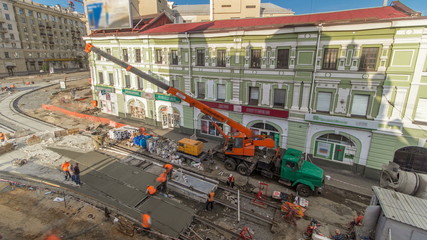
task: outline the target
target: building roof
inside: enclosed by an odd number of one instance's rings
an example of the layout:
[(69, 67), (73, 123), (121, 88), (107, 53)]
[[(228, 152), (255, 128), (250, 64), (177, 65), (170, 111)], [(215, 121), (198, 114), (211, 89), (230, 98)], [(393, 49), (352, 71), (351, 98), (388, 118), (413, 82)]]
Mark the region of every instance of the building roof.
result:
[(322, 13), (302, 15), (285, 16), (279, 17), (242, 19), (222, 20), (206, 22), (189, 23), (179, 24), (169, 24), (147, 30), (142, 33), (151, 34), (165, 34), (190, 32), (209, 32), (216, 31), (239, 30), (250, 30), (270, 28), (282, 28), (287, 26), (325, 24), (332, 23), (336, 23), (369, 22), (379, 20), (405, 18), (412, 18), (404, 12), (399, 10), (392, 6), (386, 6), (384, 7), (371, 8), (343, 11)]
[(176, 11), (182, 15), (209, 15), (210, 13), (210, 5), (208, 4), (197, 4), (195, 5), (174, 5), (173, 10)]
[(294, 12), (292, 10), (284, 8), (281, 7), (272, 3), (261, 3), (261, 10), (262, 14), (260, 15), (267, 14), (294, 14)]
[[(193, 5), (175, 5), (173, 8), (174, 11), (176, 11), (182, 15), (209, 15), (210, 13), (210, 5), (208, 4), (197, 4)], [(289, 9), (283, 8), (272, 3), (261, 3), (261, 10), (262, 14), (293, 14), (294, 12)]]
[(427, 230), (427, 200), (417, 197), (412, 196), (391, 190), (386, 189), (375, 186), (373, 188), (375, 194), (378, 199), (385, 217), (420, 229)]

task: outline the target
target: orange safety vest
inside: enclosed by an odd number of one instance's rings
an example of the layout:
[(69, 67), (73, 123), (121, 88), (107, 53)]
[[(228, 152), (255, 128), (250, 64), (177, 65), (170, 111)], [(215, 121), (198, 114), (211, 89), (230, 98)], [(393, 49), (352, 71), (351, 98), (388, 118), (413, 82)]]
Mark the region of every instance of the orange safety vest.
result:
[(214, 192), (210, 192), (209, 195), (208, 200), (209, 202), (213, 202), (214, 200), (215, 193)]
[(142, 217), (142, 227), (147, 228), (151, 228), (151, 216), (148, 214), (143, 214)]
[(60, 240), (60, 238), (54, 234), (52, 234), (48, 235), (45, 239), (46, 240)]
[(0, 133), (0, 140), (4, 140), (5, 139), (5, 135), (2, 133)]
[(147, 189), (149, 194), (152, 195), (156, 193), (157, 189), (152, 186), (149, 186)]
[(63, 171), (68, 171), (68, 169), (70, 165), (70, 163), (68, 162), (66, 162), (62, 164), (62, 167)]
[(169, 173), (173, 168), (174, 167), (170, 164), (165, 164), (164, 167), (166, 169), (166, 173)]
[(162, 183), (166, 181), (166, 177), (167, 177), (166, 173), (161, 173), (159, 177), (156, 178), (156, 181)]

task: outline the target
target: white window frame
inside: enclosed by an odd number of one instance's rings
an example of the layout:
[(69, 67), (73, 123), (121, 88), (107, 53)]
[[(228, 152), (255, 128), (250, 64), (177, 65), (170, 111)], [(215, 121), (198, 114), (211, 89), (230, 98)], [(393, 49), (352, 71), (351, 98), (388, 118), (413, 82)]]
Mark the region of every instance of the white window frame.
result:
[(217, 101), (225, 101), (226, 99), (226, 88), (225, 84), (217, 84)]
[(317, 95), (316, 111), (319, 112), (330, 112), (332, 99), (332, 93), (330, 92), (318, 92)]
[(415, 115), (414, 120), (416, 121), (423, 122), (427, 122), (427, 98), (420, 98), (418, 101), (417, 108), (415, 112)]
[(368, 110), (369, 105), (370, 95), (364, 94), (354, 94), (352, 98), (352, 104), (351, 111), (351, 115), (358, 116), (367, 116)]

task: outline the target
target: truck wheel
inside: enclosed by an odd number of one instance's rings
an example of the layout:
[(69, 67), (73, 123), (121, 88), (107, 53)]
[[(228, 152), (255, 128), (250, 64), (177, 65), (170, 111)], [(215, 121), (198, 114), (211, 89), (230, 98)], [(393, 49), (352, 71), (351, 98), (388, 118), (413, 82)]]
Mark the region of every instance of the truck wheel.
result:
[(242, 163), (237, 166), (237, 170), (241, 175), (245, 176), (249, 175), (248, 173), (248, 169), (246, 165), (247, 164)]
[(312, 190), (306, 185), (302, 184), (298, 184), (296, 190), (298, 194), (299, 195), (303, 197), (307, 197), (311, 195), (312, 194)]
[(236, 163), (233, 159), (229, 158), (224, 162), (224, 164), (225, 168), (230, 171), (234, 171), (236, 168)]

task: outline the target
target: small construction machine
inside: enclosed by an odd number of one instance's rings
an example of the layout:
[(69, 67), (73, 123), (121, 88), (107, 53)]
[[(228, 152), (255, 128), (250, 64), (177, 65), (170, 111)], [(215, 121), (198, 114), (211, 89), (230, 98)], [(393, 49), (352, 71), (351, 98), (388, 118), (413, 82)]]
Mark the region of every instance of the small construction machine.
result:
[[(270, 177), (279, 177), (282, 182), (289, 183), (292, 187), (297, 187), (298, 193), (302, 196), (306, 196), (310, 195), (312, 191), (319, 190), (323, 183), (323, 170), (311, 163), (303, 160), (301, 151), (295, 150), (291, 150), (292, 154), (285, 154), (280, 162), (280, 149), (272, 138), (266, 135), (256, 135), (251, 129), (246, 127), (176, 88), (172, 87), (117, 58), (103, 51), (87, 42), (85, 50), (88, 53), (93, 52), (107, 59), (142, 78), (163, 89), (169, 94), (173, 95), (186, 102), (214, 120), (227, 124), (236, 131), (227, 134), (213, 121), (214, 125), (224, 138), (224, 143), (220, 148), (216, 150), (219, 159), (223, 159), (226, 169), (233, 171), (236, 170), (243, 175), (250, 175), (255, 169), (265, 176)], [(201, 148), (191, 145), (195, 143), (184, 140), (179, 142), (178, 151), (193, 156), (199, 152)], [(297, 153), (298, 156), (293, 156)]]

